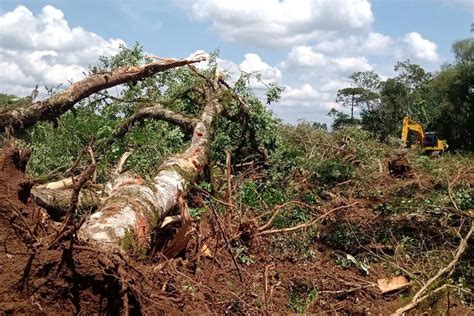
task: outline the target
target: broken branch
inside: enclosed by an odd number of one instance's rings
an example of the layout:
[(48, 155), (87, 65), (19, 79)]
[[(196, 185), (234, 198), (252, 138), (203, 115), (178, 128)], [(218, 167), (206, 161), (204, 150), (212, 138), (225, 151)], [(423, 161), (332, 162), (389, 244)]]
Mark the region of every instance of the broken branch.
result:
[(304, 223), (293, 227), (278, 229), (262, 231), (254, 235), (256, 236), (263, 235), (272, 234), (276, 233), (289, 232), (297, 230), (308, 227), (313, 225), (319, 221), (325, 218), (331, 214), (339, 210), (349, 208), (357, 204), (359, 202), (355, 202), (349, 205), (345, 205), (338, 207), (335, 208), (325, 213), (318, 217), (314, 220), (308, 223)]
[(397, 309), (393, 315), (400, 315), (413, 308), (417, 306), (421, 301), (425, 299), (430, 295), (444, 288), (446, 286), (442, 286), (424, 296), (420, 298), (426, 291), (438, 278), (452, 270), (466, 249), (467, 247), (468, 241), (474, 231), (474, 222), (471, 222), (471, 226), (470, 229), (466, 235), (461, 241), (457, 249), (454, 257), (452, 261), (445, 267), (440, 269), (437, 274), (427, 281), (423, 287), (416, 293), (409, 304), (401, 308)]

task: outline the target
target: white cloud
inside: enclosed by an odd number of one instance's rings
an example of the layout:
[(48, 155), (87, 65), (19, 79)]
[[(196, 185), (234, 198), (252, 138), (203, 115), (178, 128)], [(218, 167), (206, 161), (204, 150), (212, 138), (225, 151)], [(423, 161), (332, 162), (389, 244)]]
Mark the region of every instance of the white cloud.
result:
[[(333, 106), (339, 110), (348, 111), (335, 102), (338, 90), (351, 85), (349, 75), (357, 71), (367, 71), (374, 70), (384, 78), (390, 74), (396, 61), (409, 58), (424, 65), (434, 65), (437, 60), (436, 45), (424, 39), (419, 35), (408, 34), (399, 38), (394, 38), (375, 32), (369, 32), (361, 35), (337, 38), (333, 40), (329, 38), (313, 46), (307, 45), (293, 46), (289, 52), (286, 59), (277, 66), (268, 65), (258, 54), (246, 54), (244, 60), (238, 65), (230, 61), (218, 61), (233, 71), (260, 72), (265, 83), (276, 82), (285, 86), (285, 90), (280, 101), (269, 106), (273, 112), (278, 116), (289, 122), (296, 122), (298, 118), (326, 122), (330, 121), (326, 114)], [(265, 85), (255, 80), (251, 80), (251, 84), (258, 96), (262, 98)]]
[(358, 71), (367, 71), (372, 70), (372, 66), (368, 63), (368, 61), (366, 57), (342, 57), (340, 58), (334, 58), (333, 61), (342, 72), (347, 73), (352, 73)]
[(294, 46), (291, 50), (286, 61), (283, 64), (284, 67), (292, 67), (290, 66), (299, 67), (316, 67), (325, 65), (328, 61), (325, 55), (314, 50), (309, 46)]
[(298, 87), (287, 86), (279, 102), (275, 104), (271, 104), (270, 107), (275, 114), (285, 120), (285, 121), (295, 123), (300, 119), (304, 119), (308, 121), (318, 121), (324, 123), (330, 124), (331, 119), (327, 115), (331, 108), (335, 108), (341, 111), (341, 106), (335, 102), (335, 99), (332, 93), (323, 92), (317, 90), (310, 83), (306, 83)]
[(313, 88), (310, 84), (307, 83), (303, 85), (302, 84), (301, 88), (297, 88), (287, 87), (282, 96), (282, 100), (287, 101), (306, 101), (310, 99), (316, 99), (320, 97), (322, 95), (315, 90)]
[(325, 40), (318, 43), (314, 48), (318, 51), (328, 54), (354, 55), (354, 54), (375, 55), (381, 55), (385, 54), (390, 50), (390, 46), (393, 45), (393, 39), (380, 33), (370, 32), (367, 35), (344, 37), (333, 40)]
[(322, 53), (316, 50), (318, 49), (307, 46), (297, 46), (292, 48), (292, 49), (288, 55), (287, 60), (282, 63), (282, 67), (287, 69), (293, 67), (297, 68), (301, 71), (306, 71), (313, 72), (318, 71), (320, 74), (323, 70), (325, 73), (337, 71), (343, 74), (349, 74), (358, 71), (365, 71), (372, 70), (372, 66), (368, 62), (367, 58), (362, 56), (342, 57), (329, 57)]
[[(284, 61), (280, 65), (285, 77), (292, 80), (285, 82), (287, 90), (283, 95), (281, 101), (272, 107), (276, 114), (281, 114), (288, 121), (295, 122), (297, 118), (303, 117), (300, 111), (310, 120), (327, 121), (326, 113), (333, 107), (343, 110), (335, 101), (338, 90), (351, 85), (349, 77), (353, 72), (374, 70), (383, 78), (393, 75), (393, 66), (396, 62), (407, 58), (428, 68), (435, 67), (440, 60), (437, 51), (436, 44), (424, 39), (419, 33), (410, 33), (398, 38), (394, 38), (375, 32), (369, 32), (356, 36), (338, 37), (336, 38), (329, 36), (324, 40), (312, 46), (307, 45), (293, 46)], [(294, 114), (290, 113), (289, 108), (294, 109)]]
[(437, 45), (430, 41), (423, 38), (420, 34), (416, 32), (412, 32), (407, 34), (404, 38), (404, 42), (407, 46), (409, 53), (419, 60), (427, 62), (435, 62), (439, 61), (439, 57), (437, 53)]
[(331, 95), (334, 99), (336, 98), (336, 94), (338, 90), (346, 87), (350, 85), (350, 82), (348, 78), (332, 78), (328, 80), (327, 80), (321, 85), (320, 90), (320, 91), (324, 92), (328, 95)]
[[(258, 54), (250, 53), (245, 55), (245, 59), (239, 64), (239, 69), (244, 72), (249, 73), (258, 73), (260, 76), (260, 80), (256, 80), (255, 78), (252, 78), (250, 84), (255, 88), (265, 88), (264, 84), (275, 83), (280, 83), (282, 79), (282, 75), (281, 70), (276, 67), (272, 67), (262, 60)], [(263, 81), (263, 83), (259, 81)]]
[[(335, 32), (344, 32), (368, 29), (374, 20), (369, 0), (257, 0), (243, 0), (239, 1), (229, 0), (196, 0), (184, 2), (192, 7), (191, 14), (197, 20), (210, 22), (213, 29), (226, 40), (262, 46), (287, 46), (304, 42), (317, 37), (320, 33)], [(174, 0), (182, 3), (184, 1)]]
[(89, 32), (80, 27), (71, 28), (65, 19), (63, 12), (48, 4), (42, 9), (41, 13), (36, 16), (24, 6), (19, 6), (15, 9), (0, 16), (0, 57), (2, 70), (0, 77), (0, 86), (4, 92), (21, 95), (26, 95), (30, 93), (35, 85), (52, 87), (61, 84), (65, 84), (71, 80), (76, 81), (83, 78), (88, 66), (98, 62), (98, 56), (103, 55), (109, 56), (118, 52), (120, 44), (125, 44), (121, 39), (112, 39), (106, 40), (94, 33)]
[[(406, 34), (404, 37), (394, 38), (380, 33), (370, 32), (369, 33), (357, 36), (341, 37), (332, 40), (330, 39), (319, 42), (312, 48), (313, 52), (322, 53), (333, 56), (346, 57), (362, 56), (366, 58), (371, 57), (385, 57), (388, 62), (393, 62), (397, 60), (409, 58), (419, 62), (426, 62), (431, 63), (439, 61), (439, 56), (437, 52), (437, 44), (425, 39), (418, 33), (414, 32)], [(289, 53), (289, 58), (292, 56)]]
[(464, 7), (464, 8), (472, 13), (474, 12), (474, 1), (470, 0), (437, 0), (447, 5), (460, 6)]

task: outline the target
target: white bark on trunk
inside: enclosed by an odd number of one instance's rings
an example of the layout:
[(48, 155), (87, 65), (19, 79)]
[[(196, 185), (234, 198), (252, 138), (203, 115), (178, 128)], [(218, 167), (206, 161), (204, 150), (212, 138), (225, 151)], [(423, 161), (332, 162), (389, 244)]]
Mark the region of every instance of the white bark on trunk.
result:
[(119, 175), (111, 184), (110, 195), (100, 210), (89, 217), (78, 232), (79, 239), (106, 250), (120, 249), (125, 251), (122, 241), (130, 232), (142, 247), (148, 247), (151, 233), (178, 203), (180, 192), (185, 191), (187, 186), (203, 169), (207, 163), (207, 151), (209, 143), (210, 128), (214, 119), (222, 112), (222, 107), (218, 101), (217, 91), (215, 95), (209, 100), (194, 130), (191, 144), (183, 153), (175, 155), (167, 159), (160, 167), (157, 174), (151, 183), (147, 183), (139, 177), (129, 174)]

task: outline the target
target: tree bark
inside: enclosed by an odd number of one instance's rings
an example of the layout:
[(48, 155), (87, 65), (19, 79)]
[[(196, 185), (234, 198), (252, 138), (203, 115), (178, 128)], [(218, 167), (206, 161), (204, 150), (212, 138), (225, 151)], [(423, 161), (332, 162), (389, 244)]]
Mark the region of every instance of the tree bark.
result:
[(181, 192), (185, 191), (187, 186), (195, 179), (208, 163), (208, 149), (210, 141), (210, 129), (213, 122), (224, 109), (219, 102), (219, 91), (216, 78), (213, 82), (213, 86), (206, 89), (206, 105), (195, 125), (191, 142), (188, 148), (182, 153), (170, 157), (159, 167), (158, 172), (150, 184), (141, 178), (131, 174), (123, 174), (118, 176), (109, 184), (111, 188), (109, 197), (105, 201), (102, 208), (88, 218), (78, 232), (79, 239), (93, 245), (106, 250), (120, 249), (125, 251), (124, 240), (131, 233), (133, 238), (138, 241), (139, 246), (146, 248), (149, 244), (151, 233), (161, 222), (166, 215), (178, 205), (178, 200)]
[[(31, 195), (34, 203), (46, 209), (51, 216), (56, 220), (64, 216), (71, 202), (72, 189), (56, 190), (55, 189), (41, 188), (36, 187), (31, 189)], [(83, 213), (95, 210), (99, 207), (103, 198), (100, 194), (93, 190), (89, 189), (83, 189), (79, 192), (77, 209), (82, 213)]]
[(50, 120), (58, 117), (73, 107), (73, 105), (97, 92), (128, 82), (136, 81), (173, 68), (199, 62), (205, 60), (201, 55), (193, 58), (177, 60), (175, 59), (165, 59), (161, 61), (152, 62), (141, 66), (119, 68), (115, 70), (108, 72), (93, 74), (82, 80), (73, 84), (68, 88), (43, 101), (32, 102), (31, 104), (15, 108), (8, 109), (0, 112), (0, 133), (3, 132), (10, 126), (16, 131), (25, 129), (33, 125), (37, 122)]

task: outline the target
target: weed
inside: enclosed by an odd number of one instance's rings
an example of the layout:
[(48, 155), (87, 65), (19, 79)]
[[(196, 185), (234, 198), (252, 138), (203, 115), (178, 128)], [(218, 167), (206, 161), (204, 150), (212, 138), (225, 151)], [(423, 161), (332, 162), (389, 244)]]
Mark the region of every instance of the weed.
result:
[(190, 216), (196, 220), (196, 221), (200, 221), (202, 216), (206, 211), (206, 209), (205, 207), (197, 208), (193, 208), (189, 207), (189, 212)]
[(243, 264), (249, 266), (255, 262), (252, 257), (248, 252), (248, 248), (244, 246), (233, 247), (233, 251), (238, 260)]
[(304, 284), (298, 284), (292, 287), (292, 290), (290, 294), (288, 303), (288, 307), (291, 312), (300, 313), (305, 313), (310, 306), (317, 297), (318, 293), (317, 289), (311, 286), (311, 290), (309, 290), (308, 285)]
[(276, 255), (280, 258), (289, 260), (293, 262), (313, 262), (316, 258), (316, 252), (312, 248), (313, 241), (318, 234), (319, 229), (317, 227), (313, 227), (305, 231), (301, 231), (301, 232), (283, 235), (278, 235), (273, 237), (271, 243), (271, 251), (273, 255)]

